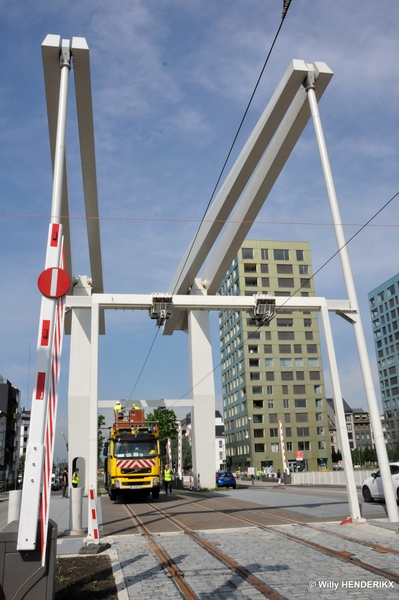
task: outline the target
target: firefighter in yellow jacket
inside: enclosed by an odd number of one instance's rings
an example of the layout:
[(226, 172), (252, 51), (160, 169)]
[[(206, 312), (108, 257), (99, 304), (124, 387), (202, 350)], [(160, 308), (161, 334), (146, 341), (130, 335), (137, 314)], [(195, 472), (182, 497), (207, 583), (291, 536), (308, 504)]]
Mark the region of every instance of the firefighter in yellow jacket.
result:
[(169, 490), (169, 494), (172, 494), (172, 489), (171, 485), (172, 481), (172, 476), (173, 472), (169, 465), (167, 464), (164, 469), (163, 479), (164, 479), (165, 490), (166, 496), (168, 493), (168, 488)]

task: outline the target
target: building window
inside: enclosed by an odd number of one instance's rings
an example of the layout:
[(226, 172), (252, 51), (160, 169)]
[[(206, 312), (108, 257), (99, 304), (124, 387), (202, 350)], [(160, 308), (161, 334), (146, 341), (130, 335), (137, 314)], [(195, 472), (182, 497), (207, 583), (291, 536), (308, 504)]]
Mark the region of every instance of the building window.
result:
[(268, 399), (268, 409), (273, 409), (274, 407), (274, 400), (272, 399)]
[(304, 275), (308, 275), (309, 273), (309, 266), (307, 265), (299, 265), (299, 274)]
[(277, 333), (279, 342), (280, 341), (286, 341), (290, 340), (294, 341), (295, 339), (295, 332), (293, 331), (278, 331)]
[(292, 452), (293, 450), (293, 443), (291, 442), (287, 442), (286, 445), (287, 452)]
[(312, 320), (307, 318), (305, 319), (304, 320), (304, 327), (306, 328), (310, 328), (312, 325)]
[(292, 359), (290, 358), (280, 358), (280, 367), (292, 367)]
[(321, 408), (322, 406), (322, 399), (317, 399), (316, 398), (315, 403), (316, 408)]
[(266, 389), (268, 395), (273, 394), (273, 387), (272, 385), (268, 385), (267, 384)]
[(294, 400), (295, 406), (295, 408), (306, 408), (306, 399), (296, 399)]
[(265, 374), (266, 381), (274, 381), (275, 377), (274, 376), (274, 372), (272, 371), (266, 371)]
[(258, 415), (254, 414), (252, 418), (253, 418), (253, 423), (255, 424), (263, 423), (263, 415)]
[(290, 416), (291, 418), (291, 414), (289, 413), (284, 413), (284, 422), (286, 423), (290, 423), (291, 421)]
[(269, 423), (277, 423), (278, 421), (277, 414), (273, 413), (271, 414), (269, 414)]
[(283, 408), (289, 408), (289, 399), (283, 399)]
[(293, 288), (295, 287), (293, 278), (278, 278), (278, 287), (289, 288)]
[(269, 256), (268, 249), (261, 249), (261, 259), (264, 260), (268, 260), (269, 258)]
[(259, 367), (259, 359), (250, 358), (249, 361), (249, 367)]
[(302, 352), (302, 346), (299, 344), (294, 344), (294, 353), (297, 354), (301, 354)]
[(289, 260), (289, 250), (278, 249), (274, 249), (273, 251), (274, 259), (275, 261), (282, 260)]
[(291, 427), (287, 427), (286, 429), (285, 427), (285, 436), (288, 437), (292, 437), (292, 429)]
[(250, 372), (250, 379), (251, 381), (260, 380), (261, 376), (261, 373), (259, 372)]
[(306, 392), (306, 390), (305, 385), (299, 384), (295, 384), (297, 385), (293, 385), (293, 388), (294, 394), (305, 394)]
[(305, 331), (305, 339), (309, 341), (312, 340), (313, 340), (313, 332), (311, 331)]
[(261, 264), (260, 267), (260, 272), (263, 274), (269, 273), (269, 268), (267, 264)]
[(276, 320), (278, 328), (279, 327), (293, 327), (293, 319), (291, 318), (277, 318)]
[(258, 353), (258, 345), (249, 345), (248, 347), (249, 353), (253, 354), (254, 353)]
[(265, 367), (273, 367), (273, 358), (265, 358)]
[(318, 367), (319, 365), (319, 358), (308, 358), (308, 366), (311, 367)]
[(245, 277), (245, 286), (248, 287), (257, 287), (257, 278), (249, 277)]
[(270, 344), (265, 344), (263, 348), (264, 348), (264, 353), (272, 353), (272, 345)]
[(253, 249), (251, 248), (242, 248), (242, 258), (245, 259), (253, 259)]
[(263, 429), (253, 428), (254, 438), (263, 438), (264, 436), (264, 429)]
[(300, 278), (301, 289), (302, 288), (309, 288), (311, 287), (310, 283), (310, 279)]
[(293, 268), (292, 264), (277, 264), (277, 273), (280, 274), (293, 274)]
[(324, 436), (324, 427), (317, 427), (317, 435), (321, 435)]
[(306, 451), (310, 451), (310, 441), (302, 441), (298, 442), (298, 450)]
[(296, 380), (299, 381), (301, 380), (302, 382), (305, 378), (305, 375), (303, 371), (296, 371)]
[(270, 438), (277, 438), (279, 434), (278, 433), (278, 428), (270, 428)]
[(291, 353), (291, 345), (289, 344), (280, 344), (279, 347), (279, 353), (282, 354), (287, 353)]
[(296, 260), (299, 261), (303, 261), (304, 259), (304, 251), (302, 250), (296, 250)]
[(301, 358), (295, 358), (295, 367), (303, 367), (303, 359)]
[(252, 392), (254, 395), (258, 395), (262, 394), (262, 386), (252, 386)]
[(294, 378), (293, 372), (291, 371), (282, 371), (281, 374), (281, 380), (284, 381), (292, 381)]
[(307, 347), (307, 352), (308, 354), (315, 353), (317, 354), (317, 345), (315, 344), (308, 344)]
[(264, 444), (255, 443), (255, 453), (264, 453)]
[(263, 409), (263, 400), (257, 400), (253, 401), (253, 408), (256, 409)]
[(309, 437), (309, 427), (298, 427), (297, 430), (297, 437)]
[(318, 371), (309, 371), (310, 380), (319, 380), (320, 378), (320, 372)]
[(271, 443), (271, 452), (274, 453), (278, 453), (279, 451), (279, 443)]
[(296, 420), (296, 422), (308, 422), (308, 413), (297, 413), (295, 414)]
[(320, 450), (324, 450), (326, 448), (325, 441), (318, 441), (318, 449)]

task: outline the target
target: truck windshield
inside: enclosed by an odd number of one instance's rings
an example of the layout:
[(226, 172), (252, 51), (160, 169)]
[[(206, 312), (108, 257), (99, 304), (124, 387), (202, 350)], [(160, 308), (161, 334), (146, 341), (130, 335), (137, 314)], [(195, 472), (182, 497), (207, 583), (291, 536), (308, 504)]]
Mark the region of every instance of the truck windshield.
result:
[(146, 457), (153, 457), (157, 455), (156, 446), (156, 441), (142, 442), (135, 440), (131, 442), (129, 441), (115, 442), (115, 447), (114, 454), (116, 458), (123, 458)]

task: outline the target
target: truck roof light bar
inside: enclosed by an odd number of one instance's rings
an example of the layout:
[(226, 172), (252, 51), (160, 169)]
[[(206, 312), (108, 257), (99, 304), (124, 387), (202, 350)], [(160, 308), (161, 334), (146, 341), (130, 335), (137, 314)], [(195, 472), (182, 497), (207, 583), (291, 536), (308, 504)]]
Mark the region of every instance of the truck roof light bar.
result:
[(274, 317), (276, 312), (276, 300), (269, 295), (265, 294), (266, 295), (260, 294), (258, 295), (254, 295), (255, 304), (252, 310), (252, 318), (258, 321), (260, 325), (265, 325), (269, 324)]
[(149, 315), (151, 319), (156, 319), (157, 326), (163, 326), (167, 320), (171, 317), (172, 313), (172, 294), (166, 293), (153, 293), (152, 296), (152, 306), (149, 310)]

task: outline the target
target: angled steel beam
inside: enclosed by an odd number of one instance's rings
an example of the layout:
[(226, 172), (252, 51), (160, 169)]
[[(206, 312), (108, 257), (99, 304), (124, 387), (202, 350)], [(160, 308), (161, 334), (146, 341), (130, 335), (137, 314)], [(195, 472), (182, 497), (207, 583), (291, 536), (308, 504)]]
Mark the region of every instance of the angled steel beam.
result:
[[(92, 101), (90, 69), (89, 48), (85, 38), (73, 37), (71, 47), (73, 59), (78, 125), (85, 207), (92, 285), (93, 293), (103, 293), (103, 279), (99, 219), (95, 154), (94, 131)], [(105, 333), (104, 316), (102, 312), (100, 316), (100, 333)]]
[[(311, 114), (305, 89), (301, 87), (285, 115), (277, 132), (263, 156), (232, 217), (232, 222), (228, 223), (201, 278), (207, 281), (207, 288), (208, 294), (216, 293), (223, 278), (268, 196), (272, 188), (310, 118)], [(333, 73), (325, 63), (314, 63), (314, 65), (307, 65), (308, 72), (314, 72), (316, 98), (320, 99), (332, 77)]]
[(300, 86), (309, 71), (303, 60), (293, 60), (241, 152), (210, 208), (195, 238), (188, 248), (176, 271), (168, 290), (174, 294), (183, 294), (187, 293), (218, 236), (252, 174), (255, 167), (273, 136)]

